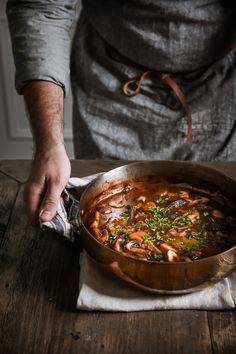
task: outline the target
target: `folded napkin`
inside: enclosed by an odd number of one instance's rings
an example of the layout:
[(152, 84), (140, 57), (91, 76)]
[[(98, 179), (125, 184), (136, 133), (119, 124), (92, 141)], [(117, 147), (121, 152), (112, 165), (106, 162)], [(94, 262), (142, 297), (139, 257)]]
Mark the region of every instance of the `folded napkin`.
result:
[[(96, 266), (84, 250), (81, 254), (80, 259), (80, 268), (79, 293), (77, 303), (77, 309), (90, 311), (94, 310), (107, 311), (139, 311), (161, 309), (202, 309), (206, 310), (227, 309), (231, 309), (236, 307), (236, 272), (233, 272), (230, 276), (203, 290), (194, 293), (181, 295), (161, 295), (146, 293), (142, 291), (132, 289), (127, 285), (104, 273)], [(41, 227), (45, 229), (49, 228), (54, 230), (68, 239), (73, 242), (75, 233), (78, 232), (78, 215), (79, 205), (78, 194), (72, 192), (80, 187), (85, 187), (95, 178), (101, 174), (97, 174), (81, 178), (71, 178), (63, 193), (63, 197), (58, 206), (58, 212), (52, 221), (41, 223)]]
[(70, 178), (68, 183), (65, 189), (62, 194), (62, 197), (58, 204), (57, 213), (55, 217), (51, 221), (45, 222), (40, 222), (40, 226), (43, 230), (50, 229), (54, 230), (59, 234), (65, 237), (70, 241), (74, 242), (74, 234), (78, 231), (79, 225), (78, 221), (79, 205), (79, 188), (85, 189), (88, 184), (103, 173), (98, 173), (93, 175), (92, 175), (81, 178)]
[(173, 309), (202, 309), (206, 310), (227, 309), (231, 309), (236, 307), (236, 272), (232, 273), (230, 276), (203, 290), (194, 293), (181, 295), (159, 295), (131, 289), (120, 281), (108, 276), (97, 268), (85, 251), (82, 251), (80, 262), (81, 267), (79, 287), (79, 296), (77, 302), (77, 308), (83, 310), (117, 311), (121, 312), (135, 311)]

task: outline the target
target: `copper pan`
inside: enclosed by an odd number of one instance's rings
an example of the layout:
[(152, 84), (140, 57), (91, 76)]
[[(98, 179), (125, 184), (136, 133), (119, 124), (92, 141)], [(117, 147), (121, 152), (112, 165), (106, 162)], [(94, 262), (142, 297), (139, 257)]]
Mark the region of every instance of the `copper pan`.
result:
[(96, 263), (101, 268), (110, 273), (114, 274), (131, 286), (150, 292), (165, 294), (182, 294), (197, 291), (206, 287), (214, 283), (227, 276), (236, 269), (236, 245), (228, 250), (216, 255), (187, 263), (183, 262), (170, 263), (166, 262), (161, 263), (150, 261), (139, 260), (119, 253), (103, 245), (89, 232), (84, 223), (86, 212), (94, 198), (104, 191), (108, 189), (113, 185), (120, 182), (131, 181), (136, 178), (142, 176), (158, 175), (165, 180), (176, 183), (185, 183), (190, 184), (193, 188), (202, 189), (213, 193), (219, 191), (236, 206), (236, 181), (212, 168), (202, 166), (196, 163), (191, 162), (169, 161), (145, 161), (126, 165), (112, 170), (100, 176), (87, 187), (82, 196), (80, 202), (80, 211), (79, 215), (81, 227), (81, 235), (84, 246), (90, 256)]

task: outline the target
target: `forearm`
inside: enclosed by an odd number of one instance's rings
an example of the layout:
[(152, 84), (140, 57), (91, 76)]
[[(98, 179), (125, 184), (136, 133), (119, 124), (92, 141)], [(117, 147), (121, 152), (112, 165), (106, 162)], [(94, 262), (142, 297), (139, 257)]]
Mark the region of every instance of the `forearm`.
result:
[(47, 221), (52, 219), (56, 213), (61, 194), (70, 176), (70, 163), (64, 146), (63, 131), (63, 89), (59, 86), (53, 83), (45, 81), (33, 81), (24, 88), (23, 92), (28, 110), (35, 143), (35, 155), (32, 163), (31, 170), (24, 192), (24, 199), (26, 203), (29, 215), (32, 221), (36, 223), (39, 219), (42, 221)]
[(36, 153), (42, 153), (58, 147), (63, 146), (64, 142), (63, 131), (63, 89), (59, 86), (47, 81), (33, 81), (24, 88), (23, 93), (28, 111), (35, 144)]

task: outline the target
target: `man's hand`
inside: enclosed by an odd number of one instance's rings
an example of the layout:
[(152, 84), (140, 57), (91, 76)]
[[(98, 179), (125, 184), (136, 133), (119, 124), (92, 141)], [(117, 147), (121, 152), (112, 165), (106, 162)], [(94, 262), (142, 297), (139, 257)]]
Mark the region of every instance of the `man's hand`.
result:
[(70, 166), (70, 162), (67, 156), (64, 146), (60, 146), (44, 153), (37, 153), (33, 162), (30, 175), (25, 187), (24, 194), (24, 200), (27, 206), (28, 213), (30, 218), (33, 223), (37, 223), (39, 221), (49, 221), (55, 216), (59, 200), (60, 200), (61, 194), (67, 183), (70, 176), (71, 169)]
[(55, 216), (61, 193), (69, 179), (70, 173), (70, 163), (65, 150), (63, 134), (63, 91), (61, 87), (50, 82), (44, 81), (33, 81), (25, 87), (23, 92), (26, 102), (29, 114), (35, 145), (35, 154), (29, 178), (26, 184), (24, 194), (24, 199), (27, 205), (29, 215), (32, 222), (43, 221), (49, 221)]

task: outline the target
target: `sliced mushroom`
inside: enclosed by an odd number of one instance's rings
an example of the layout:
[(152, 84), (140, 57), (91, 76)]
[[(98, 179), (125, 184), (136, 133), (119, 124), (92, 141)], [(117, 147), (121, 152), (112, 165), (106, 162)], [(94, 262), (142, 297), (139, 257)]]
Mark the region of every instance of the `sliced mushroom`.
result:
[(99, 208), (99, 212), (102, 214), (111, 214), (112, 212), (112, 208), (110, 206), (106, 205), (101, 205)]
[(116, 184), (110, 187), (109, 189), (109, 193), (112, 195), (114, 195), (120, 193), (125, 190), (127, 189), (127, 185), (125, 184), (124, 186), (124, 183), (118, 183), (120, 184)]
[(95, 211), (95, 220), (99, 222), (100, 218), (101, 215), (99, 211)]
[(193, 250), (192, 249), (191, 254), (197, 256), (201, 256), (203, 252), (199, 250)]
[(101, 215), (98, 211), (95, 211), (94, 216), (94, 220), (91, 224), (90, 227), (91, 229), (98, 228), (99, 226), (100, 219)]
[(151, 241), (147, 242), (147, 248), (152, 251), (158, 254), (162, 254), (162, 253), (159, 248), (156, 247), (153, 243), (154, 242), (149, 242)]
[(100, 227), (104, 228), (109, 219), (108, 215), (110, 214), (105, 214), (101, 215), (101, 216), (99, 224)]
[(180, 197), (183, 198), (189, 198), (189, 193), (186, 191), (180, 191), (179, 194)]
[(109, 189), (103, 192), (97, 197), (96, 197), (91, 205), (91, 207), (93, 207), (99, 204), (104, 201), (105, 201), (115, 195), (120, 193), (124, 191), (125, 187), (123, 183), (121, 183), (110, 187)]
[(171, 251), (175, 252), (176, 250), (172, 247), (169, 245), (165, 243), (161, 243), (159, 247), (165, 252), (170, 251)]
[(209, 201), (209, 198), (205, 197), (200, 197), (199, 195), (199, 197), (192, 199), (186, 199), (188, 202), (188, 206), (194, 206), (198, 204), (203, 204)]
[(168, 231), (172, 236), (177, 237), (184, 237), (186, 236), (188, 232), (186, 227), (182, 228), (183, 227), (175, 227), (177, 228), (173, 228)]
[(115, 208), (121, 208), (125, 206), (125, 202), (126, 202), (125, 198), (125, 194), (124, 193), (120, 193), (112, 197), (107, 201), (109, 206)]
[(149, 255), (151, 252), (150, 250), (142, 248), (140, 242), (135, 241), (132, 241), (128, 242), (125, 246), (127, 250), (134, 253), (141, 254)]
[(123, 239), (122, 238), (118, 238), (115, 243), (114, 245), (114, 249), (118, 252), (122, 252), (122, 245)]
[(128, 232), (132, 233), (136, 230), (132, 227), (129, 227), (125, 229), (126, 234)]
[(90, 228), (93, 229), (94, 229), (98, 228), (99, 223), (98, 222), (96, 219), (91, 223)]
[(147, 231), (141, 230), (134, 232), (129, 235), (129, 239), (132, 240), (143, 241), (144, 239), (144, 235), (147, 235)]
[(137, 198), (136, 199), (137, 201), (141, 201), (143, 203), (147, 202), (146, 201), (146, 196), (142, 195)]
[(150, 201), (146, 203), (143, 207), (144, 210), (148, 210), (151, 206), (151, 208), (155, 208), (156, 206), (157, 205), (153, 202)]
[(216, 209), (212, 211), (212, 216), (218, 218), (224, 218), (224, 216), (222, 212)]
[(169, 262), (174, 262), (179, 260), (179, 256), (176, 254), (177, 253), (171, 250), (168, 250), (167, 254), (167, 258)]
[(187, 215), (189, 216), (187, 216), (190, 220), (193, 224), (195, 220), (200, 218), (200, 215), (198, 211), (196, 210), (195, 210), (191, 213)]
[(162, 197), (168, 195), (168, 191), (165, 190), (161, 192), (160, 196)]
[(109, 239), (109, 235), (108, 230), (104, 229), (100, 232), (100, 236), (99, 240), (104, 243), (105, 241), (106, 243)]

